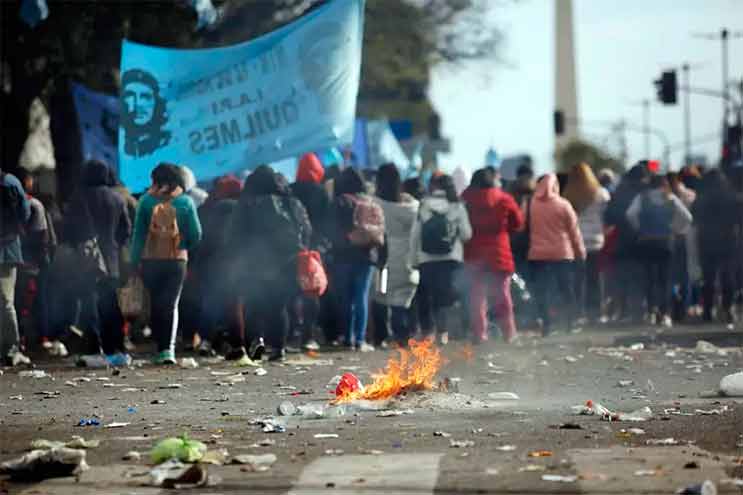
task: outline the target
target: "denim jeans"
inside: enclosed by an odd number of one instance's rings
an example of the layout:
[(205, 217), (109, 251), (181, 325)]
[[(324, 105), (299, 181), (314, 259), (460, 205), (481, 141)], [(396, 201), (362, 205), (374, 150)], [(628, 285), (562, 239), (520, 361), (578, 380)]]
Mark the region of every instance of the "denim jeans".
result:
[(373, 271), (373, 265), (366, 263), (355, 263), (351, 264), (339, 263), (336, 267), (335, 279), (340, 305), (343, 325), (346, 333), (347, 345), (360, 345), (365, 341), (369, 312), (368, 299)]
[(552, 319), (551, 315), (552, 305), (551, 295), (553, 290), (561, 296), (562, 308), (561, 312), (567, 321), (568, 326), (574, 324), (576, 317), (576, 311), (574, 285), (575, 266), (573, 260), (562, 260), (558, 261), (531, 261), (535, 286), (535, 297), (538, 308), (539, 314), (543, 322), (543, 333), (548, 334), (552, 329)]
[(16, 350), (19, 343), (18, 321), (14, 303), (15, 295), (15, 288), (17, 277), (17, 268), (13, 265), (1, 264), (0, 270), (0, 358), (5, 356), (12, 350)]

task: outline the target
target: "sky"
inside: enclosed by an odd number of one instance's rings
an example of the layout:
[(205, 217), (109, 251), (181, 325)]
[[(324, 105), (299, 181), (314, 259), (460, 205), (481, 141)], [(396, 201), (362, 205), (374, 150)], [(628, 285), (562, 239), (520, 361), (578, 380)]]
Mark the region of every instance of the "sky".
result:
[[(642, 126), (642, 99), (651, 99), (650, 125), (665, 133), (672, 148), (670, 168), (677, 169), (683, 157), (683, 95), (679, 94), (679, 105), (665, 107), (657, 102), (653, 82), (662, 71), (690, 63), (691, 86), (720, 90), (722, 85), (721, 42), (695, 38), (694, 33), (718, 33), (722, 27), (743, 32), (743, 0), (573, 0), (579, 119), (588, 123), (580, 129), (582, 136), (595, 143), (605, 143), (612, 150), (619, 150), (619, 142), (601, 123), (622, 120), (634, 126)], [(441, 157), (444, 168), (460, 166), (471, 170), (483, 166), (486, 151), (492, 145), (502, 157), (517, 153), (530, 153), (539, 172), (553, 170), (554, 48), (554, 0), (520, 0), (512, 3), (494, 2), (490, 23), (504, 32), (505, 40), (498, 54), (501, 61), (484, 60), (457, 67), (442, 65), (435, 69), (429, 94), (442, 119), (442, 131), (452, 142), (451, 152)], [(708, 96), (691, 95), (691, 130), (693, 154), (704, 153), (716, 163), (720, 148), (719, 134), (723, 101)], [(743, 76), (743, 38), (729, 41), (730, 76), (740, 80)], [(644, 139), (641, 133), (627, 132), (629, 163), (644, 158)], [(651, 138), (651, 158), (661, 158), (663, 147), (659, 138)]]

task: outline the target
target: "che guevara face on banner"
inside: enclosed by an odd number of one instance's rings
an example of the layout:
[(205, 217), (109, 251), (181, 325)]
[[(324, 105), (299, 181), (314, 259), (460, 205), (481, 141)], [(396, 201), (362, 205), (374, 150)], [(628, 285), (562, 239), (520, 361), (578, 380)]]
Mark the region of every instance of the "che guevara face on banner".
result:
[(130, 156), (139, 157), (147, 156), (170, 142), (171, 133), (163, 128), (168, 121), (166, 101), (160, 94), (158, 82), (150, 73), (139, 69), (132, 69), (125, 72), (122, 77), (121, 104), (121, 125), (124, 130), (124, 152)]

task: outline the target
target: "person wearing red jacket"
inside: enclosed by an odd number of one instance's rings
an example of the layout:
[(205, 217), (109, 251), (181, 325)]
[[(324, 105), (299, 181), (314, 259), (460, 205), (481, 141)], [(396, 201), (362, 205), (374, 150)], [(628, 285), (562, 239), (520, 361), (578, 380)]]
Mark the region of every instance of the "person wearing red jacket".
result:
[(560, 188), (556, 174), (550, 173), (541, 178), (537, 185), (536, 191), (529, 204), (530, 222), (529, 229), (530, 237), (528, 257), (535, 283), (535, 298), (543, 325), (543, 335), (547, 336), (552, 331), (550, 314), (549, 287), (552, 280), (556, 280), (559, 291), (563, 298), (564, 306), (570, 325), (575, 324), (576, 314), (573, 277), (574, 273), (574, 259), (585, 260), (586, 252), (576, 213), (569, 201), (560, 196)]
[(516, 337), (516, 328), (510, 291), (510, 280), (515, 268), (510, 243), (510, 234), (524, 228), (524, 217), (512, 196), (495, 186), (495, 177), (484, 168), (474, 174), (470, 187), (463, 193), (462, 198), (466, 204), (473, 233), (472, 238), (465, 245), (464, 257), (471, 277), (470, 310), (474, 341), (479, 343), (488, 340), (488, 291), (494, 301), (497, 321), (506, 342), (510, 343)]

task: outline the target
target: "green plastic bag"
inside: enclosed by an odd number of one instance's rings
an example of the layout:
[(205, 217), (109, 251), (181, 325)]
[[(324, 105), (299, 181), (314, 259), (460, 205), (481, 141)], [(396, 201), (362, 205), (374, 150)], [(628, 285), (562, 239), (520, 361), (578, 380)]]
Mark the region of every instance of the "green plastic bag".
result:
[(151, 451), (150, 456), (153, 463), (158, 464), (171, 459), (176, 459), (182, 462), (189, 463), (196, 462), (203, 458), (207, 450), (206, 445), (199, 441), (189, 439), (186, 433), (181, 437), (175, 437), (167, 438), (159, 442)]

